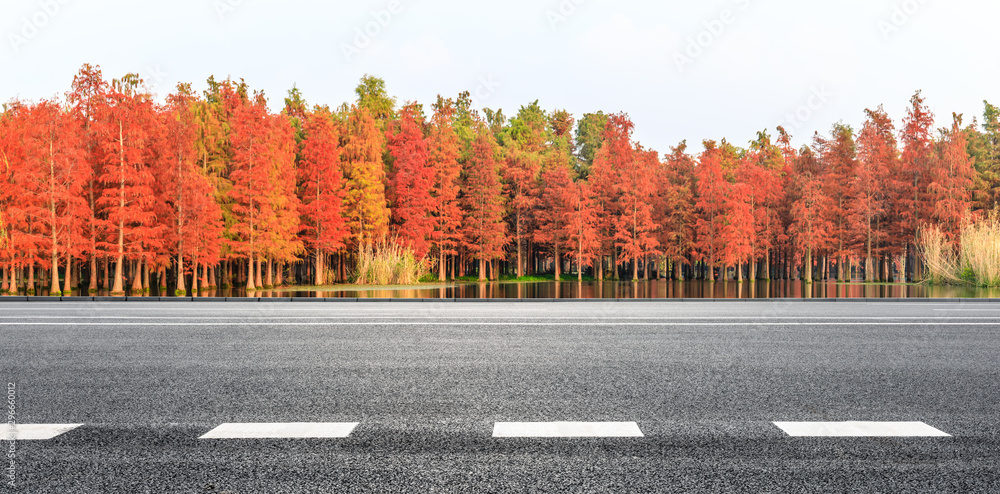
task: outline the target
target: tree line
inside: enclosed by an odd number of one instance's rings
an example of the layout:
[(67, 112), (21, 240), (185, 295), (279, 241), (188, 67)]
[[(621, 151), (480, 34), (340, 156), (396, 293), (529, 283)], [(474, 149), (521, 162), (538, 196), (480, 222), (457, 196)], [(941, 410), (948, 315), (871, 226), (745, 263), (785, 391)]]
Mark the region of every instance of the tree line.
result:
[(357, 252), (363, 247), (391, 242), (410, 250), (441, 280), (472, 276), (483, 280), (540, 273), (600, 279), (816, 279), (900, 281), (922, 277), (916, 239), (920, 229), (934, 226), (955, 243), (965, 222), (996, 208), (1000, 192), (1000, 110), (986, 102), (982, 125), (953, 114), (952, 125), (938, 130), (921, 93), (914, 94), (899, 130), (882, 108), (870, 109), (860, 130), (841, 123), (796, 150), (784, 128), (761, 132), (745, 147), (707, 139), (696, 153), (683, 141), (663, 155), (634, 141), (633, 124), (626, 114), (587, 113), (577, 120), (565, 110), (545, 111), (534, 101), (509, 118), (500, 110), (473, 111), (469, 93), (438, 99), (428, 110), (418, 103), (397, 104), (378, 77), (365, 76), (356, 90), (357, 101), (334, 108), (308, 104), (297, 88), (290, 90), (279, 113), (270, 112), (265, 95), (241, 81), (209, 79), (202, 94), (183, 83), (159, 103), (135, 73), (108, 82), (97, 66), (83, 65), (64, 100), (10, 101), (0, 115), (0, 156), (4, 185), (0, 201), (2, 291), (33, 290), (44, 280), (52, 294), (81, 289), (142, 293), (153, 284), (183, 293), (208, 287), (243, 286), (251, 290), (290, 283), (321, 285), (350, 279)]

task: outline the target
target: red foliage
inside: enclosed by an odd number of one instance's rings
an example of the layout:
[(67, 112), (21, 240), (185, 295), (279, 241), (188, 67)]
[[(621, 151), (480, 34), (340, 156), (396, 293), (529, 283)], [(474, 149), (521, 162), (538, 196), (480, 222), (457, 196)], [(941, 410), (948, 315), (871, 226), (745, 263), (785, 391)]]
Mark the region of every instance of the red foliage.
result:
[[(509, 241), (507, 237), (507, 225), (504, 219), (505, 200), (499, 174), (499, 167), (496, 157), (497, 150), (495, 139), (486, 126), (480, 122), (472, 148), (472, 156), (467, 165), (465, 188), (466, 193), (462, 200), (465, 212), (464, 231), (464, 242), (466, 247), (480, 262), (479, 278), (484, 280), (486, 276), (485, 263), (501, 258)], [(495, 271), (490, 278), (496, 278)]]
[(708, 264), (709, 279), (714, 280), (713, 268), (716, 263), (724, 261), (725, 244), (722, 236), (726, 223), (727, 201), (730, 185), (726, 180), (723, 172), (725, 163), (735, 158), (727, 144), (723, 142), (723, 147), (719, 147), (714, 141), (705, 141), (705, 150), (701, 155), (695, 170), (697, 200), (695, 206), (698, 216), (696, 222), (695, 252), (697, 256)]
[(325, 283), (325, 256), (344, 249), (350, 232), (343, 214), (342, 206), (345, 193), (345, 183), (341, 169), (338, 127), (329, 111), (318, 109), (305, 115), (304, 129), (306, 137), (302, 143), (301, 159), (299, 171), (301, 190), (302, 237), (307, 247), (316, 256), (316, 271), (314, 283), (321, 286)]
[(953, 124), (950, 130), (943, 132), (937, 156), (933, 163), (928, 190), (929, 202), (934, 206), (930, 217), (940, 228), (946, 237), (957, 244), (961, 228), (969, 219), (971, 211), (971, 192), (975, 171), (972, 160), (967, 150), (968, 141), (966, 130), (961, 127), (962, 117), (956, 113), (953, 117)]
[(199, 127), (196, 113), (199, 102), (188, 85), (181, 85), (176, 92), (168, 96), (167, 105), (160, 113), (162, 131), (158, 141), (159, 161), (158, 194), (163, 200), (158, 203), (162, 206), (161, 220), (165, 227), (164, 231), (165, 249), (168, 257), (174, 253), (178, 274), (176, 291), (185, 291), (185, 258), (195, 267), (199, 264), (215, 264), (220, 259), (223, 228), (222, 210), (215, 200), (214, 189), (199, 163), (198, 141), (199, 137)]
[(417, 259), (423, 259), (429, 251), (431, 238), (434, 227), (434, 218), (430, 215), (435, 206), (430, 190), (435, 178), (435, 169), (429, 161), (428, 141), (424, 136), (425, 125), (417, 107), (409, 104), (400, 111), (399, 118), (393, 125), (394, 130), (387, 131), (388, 148), (393, 158), (392, 170), (388, 177), (392, 218), (396, 226), (395, 236), (401, 245), (412, 249)]
[(434, 224), (433, 239), (438, 249), (439, 265), (439, 279), (443, 281), (446, 277), (446, 259), (448, 255), (457, 255), (456, 249), (461, 239), (462, 211), (458, 200), (462, 167), (458, 160), (459, 156), (459, 139), (452, 125), (455, 110), (452, 101), (439, 99), (436, 105), (428, 140), (430, 163), (434, 171), (434, 179), (430, 190), (432, 201), (432, 216)]
[[(152, 160), (152, 141), (155, 136), (157, 122), (151, 96), (140, 90), (141, 80), (135, 74), (128, 74), (122, 80), (114, 80), (107, 95), (107, 105), (99, 108), (98, 147), (102, 164), (97, 180), (102, 189), (96, 202), (103, 214), (108, 236), (100, 243), (117, 257), (111, 293), (117, 294), (124, 293), (123, 264), (125, 256), (137, 260), (146, 257), (162, 244), (161, 228), (155, 221), (154, 171), (150, 164)], [(132, 290), (141, 289), (140, 277), (133, 275)]]
[(674, 261), (677, 278), (682, 278), (680, 267), (690, 256), (694, 240), (695, 212), (694, 182), (695, 160), (686, 153), (687, 145), (685, 141), (672, 149), (657, 176), (658, 186), (661, 192), (658, 197), (656, 222), (661, 225), (659, 239), (663, 255)]

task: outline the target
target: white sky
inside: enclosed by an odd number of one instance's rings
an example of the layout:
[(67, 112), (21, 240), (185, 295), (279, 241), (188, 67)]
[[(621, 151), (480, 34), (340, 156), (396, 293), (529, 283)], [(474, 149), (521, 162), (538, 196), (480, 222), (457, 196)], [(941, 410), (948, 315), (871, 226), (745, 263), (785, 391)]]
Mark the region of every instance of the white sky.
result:
[[(627, 112), (636, 124), (636, 139), (662, 153), (685, 138), (696, 152), (702, 139), (725, 139), (743, 146), (762, 128), (772, 129), (789, 113), (800, 115), (788, 126), (797, 145), (808, 143), (816, 130), (826, 133), (832, 124), (841, 120), (857, 128), (864, 119), (863, 109), (883, 104), (899, 125), (912, 92), (922, 88), (940, 127), (950, 124), (952, 111), (966, 114), (966, 122), (982, 114), (982, 99), (1000, 104), (1000, 62), (995, 55), (994, 20), (1000, 18), (1000, 2), (964, 0), (734, 0), (641, 2), (629, 0), (509, 0), (502, 2), (439, 0), (282, 1), (246, 0), (2, 0), (0, 7), (0, 99), (40, 99), (64, 94), (82, 63), (99, 64), (108, 78), (138, 71), (162, 98), (179, 82), (191, 82), (199, 92), (208, 76), (242, 78), (268, 95), (272, 109), (278, 110), (288, 89), (296, 83), (309, 103), (335, 106), (354, 99), (353, 89), (366, 72), (382, 78), (400, 103), (415, 100), (429, 107), (438, 93), (452, 98), (465, 89), (480, 94), (476, 107), (502, 108), (509, 117), (536, 98), (545, 109), (565, 108), (577, 117), (592, 111)], [(372, 12), (387, 11), (391, 5), (397, 12), (370, 42), (347, 58), (344, 50), (374, 18)], [(689, 37), (708, 43), (679, 70), (676, 55), (689, 48)], [(724, 28), (716, 36), (708, 31), (713, 21)]]

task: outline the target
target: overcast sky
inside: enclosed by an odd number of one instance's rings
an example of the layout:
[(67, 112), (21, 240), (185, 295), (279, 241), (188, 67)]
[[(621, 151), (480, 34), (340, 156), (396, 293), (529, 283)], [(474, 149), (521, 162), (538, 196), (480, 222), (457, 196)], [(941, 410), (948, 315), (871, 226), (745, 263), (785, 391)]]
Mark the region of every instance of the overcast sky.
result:
[(995, 20), (1000, 18), (1000, 2), (965, 0), (718, 0), (710, 1), (548, 0), (466, 1), (452, 0), (268, 1), (260, 0), (2, 0), (0, 7), (0, 68), (0, 99), (37, 99), (64, 95), (82, 63), (99, 64), (109, 79), (138, 71), (162, 99), (179, 82), (191, 82), (201, 91), (208, 76), (242, 78), (268, 95), (272, 109), (279, 110), (287, 90), (296, 83), (309, 103), (335, 106), (354, 99), (353, 89), (366, 72), (383, 78), (392, 97), (431, 105), (438, 93), (452, 98), (465, 89), (476, 95), (476, 107), (502, 108), (509, 117), (536, 98), (544, 109), (567, 109), (577, 117), (596, 111), (629, 113), (636, 125), (636, 140), (663, 153), (685, 138), (696, 152), (703, 139), (722, 139), (744, 146), (760, 130), (784, 123), (798, 145), (810, 142), (814, 130), (826, 133), (837, 120), (858, 127), (864, 119), (863, 109), (883, 104), (898, 124), (914, 91), (922, 88), (940, 127), (950, 124), (952, 112), (964, 113), (967, 121), (982, 114), (982, 99), (1000, 103), (1000, 61), (996, 56)]

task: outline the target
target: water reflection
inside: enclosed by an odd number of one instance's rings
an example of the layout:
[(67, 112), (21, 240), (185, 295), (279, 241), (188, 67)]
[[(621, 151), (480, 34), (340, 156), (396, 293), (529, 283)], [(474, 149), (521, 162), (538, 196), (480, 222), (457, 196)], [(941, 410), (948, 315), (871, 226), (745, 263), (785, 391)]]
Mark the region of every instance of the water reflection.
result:
[[(983, 288), (915, 285), (875, 285), (832, 283), (805, 284), (800, 281), (761, 281), (753, 283), (688, 281), (678, 282), (664, 280), (632, 282), (579, 282), (574, 280), (563, 282), (517, 283), (472, 283), (453, 285), (435, 285), (425, 288), (382, 288), (323, 291), (298, 291), (294, 287), (255, 291), (250, 294), (241, 289), (220, 289), (200, 291), (194, 297), (266, 297), (391, 298), (521, 298), (624, 299), (705, 299), (812, 298), (1000, 298), (1000, 288)], [(155, 288), (148, 296), (160, 296)], [(95, 293), (101, 297), (107, 294)]]

